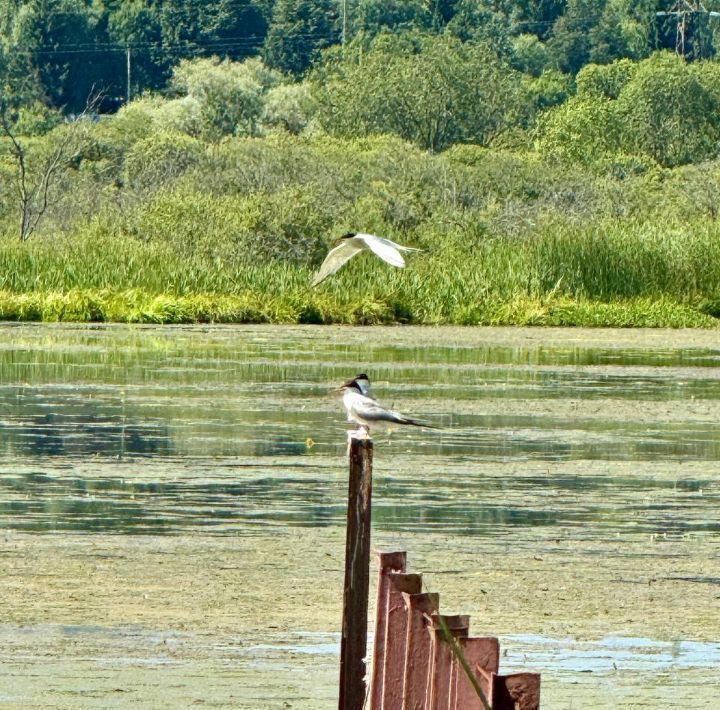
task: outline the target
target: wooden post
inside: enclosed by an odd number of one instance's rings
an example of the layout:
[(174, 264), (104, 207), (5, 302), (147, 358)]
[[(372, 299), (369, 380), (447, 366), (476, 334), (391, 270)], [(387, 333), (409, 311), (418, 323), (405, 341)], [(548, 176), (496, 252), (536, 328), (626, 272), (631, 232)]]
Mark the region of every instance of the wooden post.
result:
[(345, 573), (340, 661), (340, 677), (339, 710), (362, 710), (365, 702), (366, 692), (367, 619), (368, 615), (372, 474), (373, 443), (370, 438), (357, 438), (353, 431), (349, 435), (349, 484), (347, 520)]

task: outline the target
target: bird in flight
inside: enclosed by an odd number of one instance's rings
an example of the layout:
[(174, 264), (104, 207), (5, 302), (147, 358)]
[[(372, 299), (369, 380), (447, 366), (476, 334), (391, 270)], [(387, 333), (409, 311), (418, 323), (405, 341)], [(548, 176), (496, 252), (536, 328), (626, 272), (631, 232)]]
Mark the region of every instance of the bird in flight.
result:
[(369, 436), (369, 426), (378, 424), (388, 426), (394, 424), (408, 425), (431, 428), (439, 428), (432, 425), (406, 416), (381, 406), (371, 394), (370, 383), (367, 375), (363, 373), (344, 383), (339, 389), (343, 394), (343, 402), (347, 412), (347, 421), (359, 424), (359, 430), (363, 431), (365, 437)]
[(385, 238), (369, 234), (349, 232), (341, 236), (339, 244), (330, 250), (317, 273), (312, 280), (312, 287), (316, 286), (329, 276), (337, 271), (355, 255), (364, 250), (372, 252), (382, 260), (396, 267), (405, 268), (405, 261), (400, 251), (423, 251), (420, 249), (403, 246)]

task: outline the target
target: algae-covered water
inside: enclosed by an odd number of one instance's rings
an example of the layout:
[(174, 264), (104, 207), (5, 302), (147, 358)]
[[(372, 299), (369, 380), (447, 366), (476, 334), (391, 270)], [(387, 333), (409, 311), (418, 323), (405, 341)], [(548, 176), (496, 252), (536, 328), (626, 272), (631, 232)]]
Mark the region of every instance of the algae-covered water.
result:
[(344, 412), (332, 388), (360, 370), (369, 373), (379, 399), (442, 428), (376, 434), (373, 515), (374, 548), (407, 549), (412, 570), (425, 572), (425, 587), (440, 594), (444, 611), (471, 614), (471, 633), (501, 636), (503, 669), (541, 671), (544, 708), (715, 707), (720, 691), (720, 432), (720, 341), (713, 331), (251, 327), (161, 327), (4, 325), (0, 335), (0, 707), (152, 707), (333, 708), (336, 694), (346, 495)]

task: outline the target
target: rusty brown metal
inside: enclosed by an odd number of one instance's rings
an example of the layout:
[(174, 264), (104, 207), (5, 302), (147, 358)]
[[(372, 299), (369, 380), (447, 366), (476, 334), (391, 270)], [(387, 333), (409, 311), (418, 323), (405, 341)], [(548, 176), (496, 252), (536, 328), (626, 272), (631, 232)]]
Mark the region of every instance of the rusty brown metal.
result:
[(450, 644), (447, 639), (446, 634), (456, 638), (467, 636), (469, 627), (469, 615), (436, 615), (428, 619), (428, 628), (431, 643), (430, 660), (426, 691), (426, 697), (432, 710), (451, 710), (451, 679), (453, 668), (453, 659), (454, 655)]
[(372, 678), (371, 685), (370, 708), (379, 710), (382, 706), (383, 681), (388, 617), (388, 606), (390, 591), (390, 573), (405, 573), (407, 556), (405, 551), (394, 551), (390, 552), (377, 552), (377, 556), (379, 572), (375, 618), (375, 628), (373, 646)]
[(492, 674), (489, 700), (493, 710), (539, 710), (540, 702), (540, 675), (535, 673), (516, 673), (508, 675), (498, 675)]
[(385, 646), (382, 691), (380, 705), (371, 706), (371, 710), (395, 710), (402, 708), (407, 634), (407, 613), (403, 594), (416, 594), (420, 592), (422, 587), (422, 578), (420, 574), (390, 573), (388, 577), (389, 586), (385, 634)]
[(373, 442), (367, 438), (360, 439), (351, 436), (349, 450), (349, 484), (347, 518), (345, 569), (342, 630), (340, 658), (340, 677), (339, 710), (362, 710), (365, 702), (366, 688), (367, 621), (368, 613), (370, 539)]
[(422, 593), (418, 594), (403, 594), (407, 615), (407, 634), (404, 675), (402, 710), (425, 710), (427, 701), (427, 690), (431, 653), (431, 637), (427, 630), (429, 621), (439, 612), (439, 595), (435, 593)]
[(539, 710), (540, 690), (540, 675), (533, 673), (498, 674), (500, 652), (498, 639), (493, 637), (468, 638), (469, 615), (439, 615), (439, 595), (432, 593), (420, 593), (422, 582), (420, 575), (406, 573), (406, 554), (402, 552), (379, 553), (378, 562), (380, 576), (377, 601), (373, 680), (369, 710)]
[[(490, 681), (492, 674), (497, 674), (499, 666), (499, 643), (497, 638), (491, 637), (470, 637), (459, 639), (460, 649), (487, 699), (490, 694)], [(456, 689), (455, 696), (455, 705), (458, 710), (484, 710), (483, 703), (464, 670), (455, 658), (454, 664), (453, 681)]]

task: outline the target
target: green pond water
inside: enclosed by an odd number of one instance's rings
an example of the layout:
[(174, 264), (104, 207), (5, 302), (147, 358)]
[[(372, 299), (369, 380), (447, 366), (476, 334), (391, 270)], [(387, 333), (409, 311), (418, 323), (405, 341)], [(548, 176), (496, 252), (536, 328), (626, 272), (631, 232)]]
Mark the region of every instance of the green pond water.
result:
[[(60, 550), (69, 539), (116, 536), (121, 547), (146, 536), (255, 538), (257, 546), (270, 545), (274, 535), (343, 533), (347, 490), (344, 411), (332, 388), (359, 371), (368, 372), (380, 401), (442, 427), (436, 431), (415, 429), (376, 434), (373, 530), (376, 546), (408, 548), (411, 560), (443, 566), (432, 579), (438, 591), (447, 578), (473, 572), (452, 559), (473, 554), (544, 561), (569, 549), (586, 565), (588, 590), (614, 574), (626, 582), (628, 557), (642, 559), (643, 571), (658, 563), (658, 577), (689, 585), (711, 619), (720, 604), (720, 336), (711, 332), (392, 328), (164, 327), (5, 325), (0, 326), (0, 529), (8, 540), (50, 536)], [(118, 618), (106, 624), (70, 625), (40, 611), (26, 625), (8, 617), (0, 626), (0, 707), (123, 707), (123, 694), (109, 698), (110, 688), (135, 688), (134, 706), (185, 706), (188, 672), (203, 678), (204, 700), (213, 707), (334, 707), (339, 620), (331, 616), (311, 631), (300, 618), (291, 632), (248, 639), (228, 635), (200, 652), (196, 633), (167, 624), (131, 625)], [(626, 628), (621, 615), (602, 626), (573, 620), (573, 598), (561, 599), (566, 626), (545, 626), (519, 617), (488, 630), (501, 636), (504, 669), (542, 671), (544, 708), (713, 706), (720, 693), (718, 622), (684, 628), (681, 618), (649, 625), (647, 634)], [(158, 637), (189, 650), (182, 659), (157, 651)], [(43, 643), (51, 662), (39, 669), (32, 656)], [(304, 678), (288, 671), (287, 653), (297, 660)], [(528, 619), (554, 612), (527, 608)], [(66, 650), (73, 643), (86, 644), (77, 656)], [(31, 669), (30, 680), (18, 681), (21, 668)], [(441, 538), (445, 547), (440, 558), (433, 552)], [(540, 574), (553, 575), (551, 562)]]

